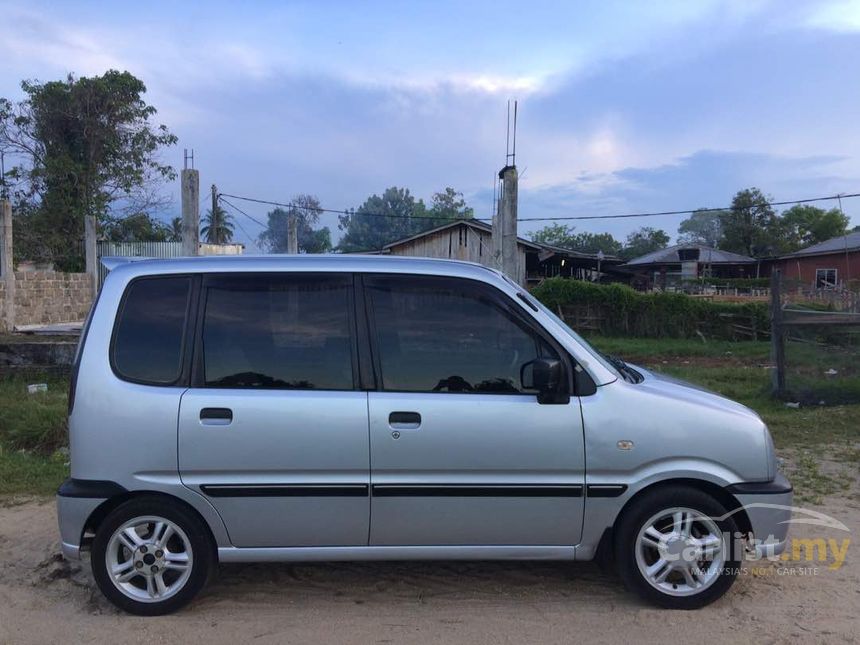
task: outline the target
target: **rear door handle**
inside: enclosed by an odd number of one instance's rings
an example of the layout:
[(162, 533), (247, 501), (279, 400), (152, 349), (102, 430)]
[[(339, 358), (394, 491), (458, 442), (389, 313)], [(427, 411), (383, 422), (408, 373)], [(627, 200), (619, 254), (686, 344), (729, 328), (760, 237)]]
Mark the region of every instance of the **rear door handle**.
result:
[(394, 411), (389, 414), (389, 426), (394, 429), (403, 430), (414, 430), (419, 428), (421, 424), (421, 415), (416, 412)]
[(231, 409), (225, 408), (203, 408), (200, 413), (200, 420), (203, 425), (219, 425), (217, 426), (229, 425), (233, 419), (233, 413)]

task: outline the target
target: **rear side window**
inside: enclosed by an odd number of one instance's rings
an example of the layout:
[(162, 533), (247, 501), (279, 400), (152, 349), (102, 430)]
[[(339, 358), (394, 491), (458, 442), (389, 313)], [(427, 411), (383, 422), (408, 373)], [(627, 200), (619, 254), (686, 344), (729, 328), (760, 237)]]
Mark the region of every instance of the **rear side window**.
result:
[(138, 279), (132, 282), (125, 295), (115, 330), (112, 359), (114, 369), (121, 378), (146, 384), (169, 385), (177, 381), (181, 373), (183, 342), (191, 285), (191, 278), (184, 276), (180, 277)]
[(354, 353), (351, 314), (351, 278), (346, 276), (306, 276), (293, 274), (226, 277), (218, 278), (206, 283), (206, 300), (203, 327), (203, 367), (205, 386), (225, 388), (351, 390), (354, 385)]

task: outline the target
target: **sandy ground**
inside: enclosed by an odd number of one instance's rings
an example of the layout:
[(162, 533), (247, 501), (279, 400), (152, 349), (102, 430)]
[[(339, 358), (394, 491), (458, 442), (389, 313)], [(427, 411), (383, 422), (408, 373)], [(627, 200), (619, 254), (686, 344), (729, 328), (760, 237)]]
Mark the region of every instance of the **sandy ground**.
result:
[[(860, 545), (850, 545), (844, 565), (838, 571), (809, 562), (767, 564), (762, 572), (743, 574), (726, 596), (708, 608), (693, 612), (664, 611), (648, 607), (623, 589), (620, 582), (589, 563), (392, 563), (301, 565), (222, 565), (219, 577), (192, 605), (174, 616), (146, 619), (121, 614), (104, 600), (92, 582), (88, 562), (69, 564), (58, 553), (54, 503), (50, 500), (6, 501), (0, 507), (0, 643), (120, 642), (173, 643), (562, 643), (739, 642), (772, 643), (795, 642), (855, 642), (860, 636)], [(852, 534), (799, 525), (793, 535), (845, 539), (860, 531), (860, 502), (855, 492), (848, 496), (832, 497), (816, 508), (847, 524)], [(818, 575), (798, 575), (798, 570), (817, 565)]]

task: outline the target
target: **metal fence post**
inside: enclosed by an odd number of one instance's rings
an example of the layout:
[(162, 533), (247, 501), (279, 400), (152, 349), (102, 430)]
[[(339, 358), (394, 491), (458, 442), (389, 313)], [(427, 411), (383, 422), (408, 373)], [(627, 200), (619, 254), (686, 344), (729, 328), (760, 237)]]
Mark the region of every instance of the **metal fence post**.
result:
[(783, 316), (781, 298), (781, 290), (782, 282), (780, 269), (773, 269), (771, 277), (771, 358), (775, 365), (772, 380), (772, 393), (781, 399), (785, 394), (785, 352), (784, 339)]

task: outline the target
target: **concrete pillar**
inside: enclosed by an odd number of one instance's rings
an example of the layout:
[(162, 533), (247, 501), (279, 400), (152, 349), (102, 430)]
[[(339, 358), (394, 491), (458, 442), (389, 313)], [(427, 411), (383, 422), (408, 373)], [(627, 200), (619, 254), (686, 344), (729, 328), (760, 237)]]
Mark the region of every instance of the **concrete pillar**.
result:
[(199, 170), (186, 168), (181, 171), (182, 232), (182, 252), (184, 256), (196, 256), (199, 252)]
[(97, 231), (96, 218), (93, 216), (85, 216), (85, 259), (86, 273), (90, 276), (93, 301), (94, 303), (99, 288), (98, 277), (97, 238)]
[(15, 320), (15, 284), (13, 248), (12, 208), (10, 200), (2, 199), (0, 203), (0, 279), (4, 284), (4, 295), (2, 312), (0, 312), (0, 328), (10, 332), (14, 330)]
[(287, 249), (287, 254), (298, 254), (298, 235), (297, 231), (298, 227), (298, 216), (292, 212), (288, 216), (288, 226)]
[(510, 278), (516, 282), (520, 283), (524, 277), (519, 275), (518, 266), (517, 227), (518, 176), (516, 166), (507, 166), (500, 171), (499, 176), (502, 180), (502, 188), (498, 211), (493, 232), (493, 250), (498, 258), (498, 268)]

